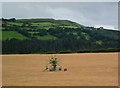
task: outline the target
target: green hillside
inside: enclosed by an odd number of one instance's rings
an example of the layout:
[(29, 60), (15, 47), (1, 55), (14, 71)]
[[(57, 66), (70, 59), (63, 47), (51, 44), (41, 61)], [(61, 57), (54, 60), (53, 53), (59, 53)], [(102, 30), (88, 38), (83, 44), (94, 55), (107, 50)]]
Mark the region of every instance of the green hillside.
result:
[(28, 39), (28, 38), (19, 33), (18, 33), (15, 31), (3, 31), (2, 34), (2, 40), (8, 40), (6, 39), (10, 40), (14, 38), (14, 39), (25, 40), (23, 39)]
[[(46, 31), (44, 30), (54, 29), (55, 27), (57, 31), (57, 29), (69, 28), (67, 29), (72, 28), (76, 28), (83, 27), (83, 26), (77, 23), (70, 21), (66, 20), (62, 20), (48, 19), (44, 19), (40, 18), (42, 19), (25, 19), (13, 20), (9, 19), (11, 20), (7, 19), (9, 20), (3, 20), (2, 27), (3, 25), (2, 31), (3, 29), (3, 40), (14, 38), (19, 39), (26, 39), (28, 37), (33, 38), (33, 37), (38, 39), (41, 40), (47, 40), (56, 39), (56, 36), (52, 35)], [(6, 31), (7, 33), (7, 31), (10, 32), (10, 34), (7, 35)], [(12, 32), (10, 31), (14, 32), (15, 33), (11, 33)], [(19, 35), (17, 34), (18, 32), (19, 34)], [(20, 35), (21, 33), (21, 37)]]
[[(46, 18), (34, 19), (17, 19), (17, 20), (14, 18), (10, 19), (2, 19), (2, 39), (1, 39), (3, 43), (3, 53), (68, 53), (87, 52), (111, 52), (120, 51), (120, 48), (118, 47), (119, 41), (118, 34), (119, 36), (120, 31), (117, 31), (105, 29), (102, 27), (99, 28), (89, 27), (67, 20), (58, 20)], [(14, 43), (14, 47), (13, 45)], [(16, 51), (15, 49), (16, 47)]]
[(8, 26), (24, 26), (29, 27), (27, 26), (31, 27), (29, 26), (35, 27), (41, 29), (47, 29), (57, 27), (64, 28), (62, 27), (69, 28), (76, 28), (81, 26), (83, 26), (79, 24), (71, 21), (65, 20), (60, 20), (48, 19), (44, 19), (40, 18), (42, 19), (23, 19), (17, 20), (14, 22), (8, 21), (10, 22), (6, 22)]

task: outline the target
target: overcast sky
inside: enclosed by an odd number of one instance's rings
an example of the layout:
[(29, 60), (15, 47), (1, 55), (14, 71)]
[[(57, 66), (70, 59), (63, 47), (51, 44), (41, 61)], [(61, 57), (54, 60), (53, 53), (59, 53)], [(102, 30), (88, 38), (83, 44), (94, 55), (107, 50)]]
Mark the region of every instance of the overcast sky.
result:
[(117, 29), (118, 15), (118, 3), (116, 2), (25, 2), (3, 2), (2, 5), (2, 16), (5, 18), (13, 18), (11, 17), (20, 18), (51, 18), (60, 19), (69, 20), (80, 23), (81, 24), (88, 26), (93, 26), (97, 27), (102, 26), (107, 28), (116, 29)]

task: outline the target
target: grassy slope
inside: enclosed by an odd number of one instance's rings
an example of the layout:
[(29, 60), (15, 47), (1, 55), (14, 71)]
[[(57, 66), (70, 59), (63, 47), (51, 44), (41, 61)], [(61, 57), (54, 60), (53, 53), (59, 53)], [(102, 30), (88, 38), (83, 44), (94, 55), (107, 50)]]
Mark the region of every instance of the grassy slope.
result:
[(8, 23), (12, 25), (12, 24), (17, 26), (21, 26), (22, 24), (26, 22), (27, 24), (27, 22), (31, 23), (31, 26), (37, 26), (39, 28), (40, 27), (46, 29), (56, 26), (59, 27), (74, 28), (82, 26), (84, 26), (77, 23), (71, 21), (65, 20), (60, 20), (50, 19), (46, 19), (42, 18), (44, 19), (23, 19), (17, 20), (15, 23), (11, 22), (13, 23)]
[[(72, 28), (77, 28), (77, 27), (82, 25), (66, 20), (61, 20), (47, 19), (21, 19), (19, 20), (18, 20), (14, 22), (7, 22), (7, 25), (10, 26), (21, 26), (25, 23), (30, 23), (32, 27), (33, 26), (36, 26), (37, 28), (31, 28), (27, 27), (22, 30), (31, 30), (32, 29), (32, 30), (47, 29), (57, 27)], [(21, 34), (18, 33), (14, 31), (3, 31), (3, 37), (2, 35), (3, 39), (3, 40), (10, 39), (14, 38), (22, 40), (27, 38)], [(51, 35), (46, 35), (44, 36), (34, 36), (38, 39), (43, 40), (48, 40), (55, 39), (57, 38)], [(33, 32), (29, 32), (27, 33), (31, 33)]]
[(19, 33), (14, 31), (3, 31), (2, 34), (2, 40), (10, 39), (15, 38), (21, 40), (27, 39), (28, 38)]

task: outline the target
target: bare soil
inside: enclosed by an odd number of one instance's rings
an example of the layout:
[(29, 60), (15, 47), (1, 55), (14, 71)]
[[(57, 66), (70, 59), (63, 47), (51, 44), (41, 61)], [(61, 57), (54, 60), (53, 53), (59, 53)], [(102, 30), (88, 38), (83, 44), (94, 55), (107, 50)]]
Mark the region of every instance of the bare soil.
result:
[(42, 71), (46, 68), (45, 67), (52, 55), (50, 54), (37, 54), (15, 55), (2, 55), (2, 62), (3, 66), (2, 77), (3, 83), (2, 81), (3, 86), (117, 86), (118, 84), (118, 53), (83, 53), (81, 54), (59, 54), (55, 55), (57, 56), (59, 60), (59, 64), (63, 66), (63, 68), (67, 68), (67, 71), (48, 72), (44, 72)]

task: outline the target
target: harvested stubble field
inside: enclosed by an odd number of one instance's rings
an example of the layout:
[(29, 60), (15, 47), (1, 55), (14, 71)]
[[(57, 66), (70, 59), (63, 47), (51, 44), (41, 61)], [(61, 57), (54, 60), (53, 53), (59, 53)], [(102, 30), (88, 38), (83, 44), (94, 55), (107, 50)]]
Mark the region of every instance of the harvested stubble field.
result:
[(12, 55), (2, 55), (3, 73), (2, 79), (3, 81), (3, 86), (117, 86), (118, 84), (118, 53), (83, 53), (79, 54), (58, 54), (56, 55), (59, 59), (60, 64), (64, 67), (62, 68), (67, 68), (67, 71), (49, 72), (43, 72), (43, 71), (51, 56), (51, 54), (40, 54)]

